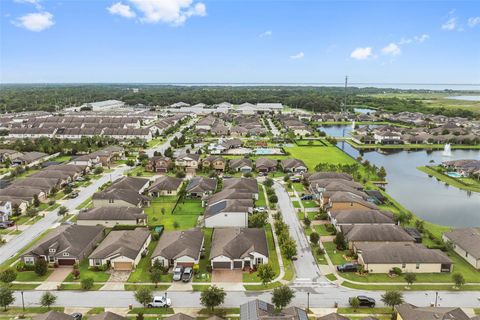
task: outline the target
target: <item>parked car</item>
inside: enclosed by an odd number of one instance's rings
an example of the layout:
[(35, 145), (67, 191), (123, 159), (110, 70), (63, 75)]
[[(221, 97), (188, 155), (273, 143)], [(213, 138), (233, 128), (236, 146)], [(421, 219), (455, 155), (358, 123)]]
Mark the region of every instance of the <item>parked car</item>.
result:
[(170, 298), (166, 298), (165, 296), (155, 296), (152, 301), (147, 306), (150, 308), (162, 308), (162, 307), (166, 308), (171, 306), (172, 305), (171, 300)]
[(5, 229), (9, 227), (3, 222), (0, 222), (0, 229)]
[(82, 182), (85, 181), (85, 178), (81, 177), (77, 177), (75, 180), (78, 182)]
[(254, 211), (259, 212), (265, 212), (266, 210), (266, 208), (262, 206), (258, 207), (257, 206), (254, 210)]
[(76, 320), (81, 320), (83, 316), (81, 313), (75, 312), (76, 313), (72, 313), (71, 316)]
[(184, 267), (178, 266), (174, 268), (173, 273), (173, 280), (176, 281), (180, 281), (182, 278), (183, 272), (183, 268)]
[[(357, 296), (356, 298), (358, 299), (360, 308), (361, 307), (368, 307), (372, 308), (375, 307), (376, 302), (373, 298), (365, 296)], [(353, 298), (353, 297), (349, 299), (349, 302), (351, 302)]]
[(182, 277), (182, 281), (185, 282), (189, 282), (191, 279), (193, 275), (193, 269), (190, 267), (188, 267), (184, 269)]
[(313, 195), (303, 195), (301, 198), (301, 200), (313, 200)]
[(339, 272), (356, 272), (358, 269), (357, 265), (352, 263), (345, 263), (336, 267)]
[(69, 199), (73, 199), (78, 197), (79, 194), (77, 192), (73, 192), (69, 194), (68, 197)]

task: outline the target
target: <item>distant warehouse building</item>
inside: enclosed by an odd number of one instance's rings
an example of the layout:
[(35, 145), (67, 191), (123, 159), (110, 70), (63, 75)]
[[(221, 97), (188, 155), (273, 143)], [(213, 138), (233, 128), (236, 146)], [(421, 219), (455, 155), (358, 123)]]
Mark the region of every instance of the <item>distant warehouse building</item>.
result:
[(74, 111), (78, 111), (83, 108), (91, 108), (92, 111), (104, 111), (121, 108), (125, 106), (125, 103), (121, 101), (117, 100), (107, 100), (105, 101), (101, 101), (95, 102), (85, 103), (78, 107), (70, 108)]

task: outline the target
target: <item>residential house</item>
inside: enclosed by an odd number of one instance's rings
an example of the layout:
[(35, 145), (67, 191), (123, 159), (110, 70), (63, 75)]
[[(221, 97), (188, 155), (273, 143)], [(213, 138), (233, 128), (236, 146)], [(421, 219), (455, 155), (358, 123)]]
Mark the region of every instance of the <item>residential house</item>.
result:
[(0, 223), (8, 221), (12, 214), (12, 201), (0, 200)]
[(253, 178), (227, 178), (229, 179), (224, 179), (223, 184), (223, 189), (225, 190), (229, 189), (233, 189), (241, 193), (251, 193), (253, 199), (258, 200), (258, 194), (259, 190), (257, 181)]
[(177, 196), (182, 187), (183, 183), (183, 179), (169, 176), (161, 176), (155, 180), (148, 190), (151, 196), (158, 197), (164, 195)]
[(33, 165), (38, 163), (49, 156), (48, 154), (41, 152), (27, 152), (25, 153), (24, 153), (20, 156), (12, 160), (12, 164), (17, 165)]
[(354, 210), (358, 209), (363, 210), (367, 210), (371, 209), (374, 210), (378, 210), (378, 207), (374, 204), (366, 200), (362, 197), (349, 192), (337, 191), (328, 197), (328, 203), (322, 203), (323, 209), (332, 210)]
[(144, 255), (151, 241), (151, 235), (149, 230), (145, 228), (137, 228), (134, 230), (112, 230), (107, 236), (93, 252), (89, 257), (89, 264), (91, 267), (108, 265), (115, 270), (120, 271), (130, 271), (136, 267), (140, 261), (143, 253)]
[[(329, 313), (329, 314), (319, 317), (316, 318), (316, 320), (350, 320), (350, 318), (344, 316), (337, 313)], [(366, 318), (362, 318), (362, 320), (366, 320)], [(368, 320), (372, 320), (371, 318)], [(375, 319), (374, 317), (373, 319)]]
[(225, 171), (226, 163), (226, 159), (220, 156), (209, 156), (202, 160), (202, 168), (205, 169), (212, 169), (219, 172), (223, 172)]
[(155, 156), (153, 157), (148, 159), (145, 169), (148, 171), (159, 173), (166, 173), (172, 168), (173, 164), (172, 160), (168, 157), (159, 156)]
[(333, 226), (335, 226), (338, 231), (340, 231), (341, 226), (350, 225), (376, 225), (380, 224), (385, 225), (394, 225), (396, 224), (393, 213), (389, 211), (377, 210), (338, 210), (334, 211), (330, 210), (328, 213), (329, 218)]
[(297, 307), (291, 307), (283, 308), (280, 312), (276, 309), (274, 305), (261, 300), (256, 299), (240, 305), (240, 320), (272, 320), (276, 319), (287, 320), (305, 320), (309, 318), (306, 311)]
[(285, 159), (281, 160), (280, 164), (284, 172), (299, 173), (303, 173), (307, 172), (308, 168), (307, 167), (303, 161), (299, 159), (289, 158), (290, 159)]
[(186, 153), (179, 155), (175, 160), (175, 166), (176, 166), (186, 171), (190, 171), (193, 170), (193, 172), (198, 168), (199, 164), (200, 155), (198, 154), (191, 154)]
[(268, 172), (272, 172), (277, 170), (277, 167), (278, 161), (273, 159), (267, 158), (258, 158), (255, 163), (255, 167), (257, 172), (268, 173)]
[(188, 197), (197, 198), (202, 198), (210, 195), (215, 192), (217, 185), (217, 179), (213, 178), (197, 177), (193, 177), (189, 182), (186, 188), (185, 192)]
[(215, 204), (224, 200), (247, 200), (254, 199), (251, 197), (253, 197), (251, 192), (233, 189), (224, 189), (212, 195), (207, 199), (203, 199), (208, 201), (206, 201), (207, 206), (210, 206)]
[(229, 161), (229, 170), (235, 171), (243, 173), (248, 173), (252, 171), (253, 169), (253, 161), (247, 158), (239, 158), (237, 159), (233, 159)]
[(179, 231), (169, 231), (163, 233), (156, 247), (153, 252), (151, 257), (153, 266), (155, 261), (159, 261), (162, 266), (170, 268), (171, 267), (175, 268), (177, 265), (185, 267), (192, 267), (196, 264), (199, 264), (201, 254), (204, 242), (204, 237), (201, 228), (196, 228), (194, 229)]
[(444, 242), (452, 242), (454, 251), (458, 254), (476, 269), (480, 271), (480, 229), (476, 228), (464, 228), (460, 229), (455, 229), (449, 232), (445, 232), (442, 236)]
[(470, 318), (461, 308), (457, 307), (418, 307), (411, 304), (406, 303), (399, 305), (395, 306), (396, 316), (396, 320), (462, 320), (470, 320)]
[(75, 320), (75, 318), (71, 315), (58, 311), (52, 310), (45, 313), (41, 313), (36, 315), (37, 316), (32, 317), (33, 320)]
[(340, 228), (344, 236), (350, 250), (356, 250), (356, 247), (361, 244), (368, 244), (372, 245), (376, 243), (389, 243), (393, 242), (405, 244), (408, 243), (414, 243), (415, 239), (406, 232), (401, 226), (393, 225), (345, 225)]
[(128, 318), (119, 315), (115, 313), (108, 311), (107, 312), (103, 312), (98, 314), (93, 315), (89, 315), (88, 318), (90, 320), (125, 320)]
[(96, 192), (92, 197), (93, 207), (104, 207), (108, 206), (117, 207), (141, 207), (149, 204), (149, 198), (141, 194), (147, 189), (149, 183), (149, 179), (126, 177), (122, 177), (113, 183), (103, 191)]
[(431, 273), (450, 272), (452, 269), (452, 262), (445, 253), (437, 249), (429, 249), (420, 244), (412, 243), (368, 243), (356, 244), (356, 248), (358, 256), (358, 262), (370, 273), (388, 273), (394, 268), (399, 268), (402, 272), (411, 273)]
[(77, 225), (88, 225), (92, 226), (97, 225), (101, 225), (110, 228), (116, 225), (146, 225), (147, 221), (147, 216), (141, 208), (131, 207), (100, 207), (98, 208), (94, 208), (80, 212), (77, 216)]
[(267, 239), (264, 228), (218, 228), (213, 231), (210, 255), (211, 265), (213, 269), (235, 269), (254, 268), (259, 265), (268, 263), (269, 255)]
[(103, 238), (104, 230), (104, 226), (92, 226), (72, 225), (64, 224), (54, 229), (27, 251), (21, 255), (21, 259), (25, 264), (32, 265), (39, 259), (44, 259), (49, 263), (61, 265), (72, 265), (81, 261), (89, 255), (97, 244)]
[(253, 212), (254, 203), (253, 199), (237, 200), (228, 200), (224, 199), (215, 204), (208, 206), (204, 213), (204, 223), (206, 228), (231, 227), (248, 227), (248, 215)]

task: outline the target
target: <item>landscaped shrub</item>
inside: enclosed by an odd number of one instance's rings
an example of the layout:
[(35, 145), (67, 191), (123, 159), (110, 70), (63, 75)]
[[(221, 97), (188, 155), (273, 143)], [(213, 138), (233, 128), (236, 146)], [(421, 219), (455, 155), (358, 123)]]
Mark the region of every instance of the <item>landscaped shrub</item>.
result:
[(36, 274), (40, 276), (44, 276), (47, 273), (48, 269), (48, 265), (46, 260), (42, 259), (37, 259), (35, 262), (34, 269)]
[(400, 268), (396, 267), (395, 267), (391, 269), (390, 272), (392, 274), (396, 274), (394, 275), (400, 276), (402, 274), (402, 270)]
[(86, 278), (81, 280), (81, 288), (84, 290), (89, 290), (93, 288), (94, 284), (94, 280), (91, 278)]

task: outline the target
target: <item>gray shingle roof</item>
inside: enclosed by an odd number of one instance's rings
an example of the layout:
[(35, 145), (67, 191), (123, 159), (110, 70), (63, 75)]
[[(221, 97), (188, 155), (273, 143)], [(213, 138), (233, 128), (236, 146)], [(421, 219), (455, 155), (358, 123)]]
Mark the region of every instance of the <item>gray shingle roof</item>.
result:
[(256, 180), (257, 179), (249, 178), (230, 178), (228, 179), (224, 179), (223, 184), (223, 188), (224, 190), (229, 189), (235, 189), (238, 193), (238, 191), (245, 192), (249, 192), (253, 193), (258, 194), (258, 184)]
[(154, 182), (149, 188), (150, 193), (151, 192), (156, 192), (165, 190), (166, 191), (173, 191), (178, 189), (182, 183), (184, 179), (174, 177), (166, 176), (162, 176), (157, 179)]
[(461, 309), (457, 307), (417, 307), (413, 305), (409, 304), (403, 304), (395, 307), (396, 310), (403, 320), (419, 320), (417, 319), (426, 320), (470, 320), (470, 317)]
[(74, 320), (74, 318), (66, 313), (55, 311), (54, 312), (53, 310), (46, 313), (35, 315), (37, 316), (33, 317), (33, 320)]
[(388, 211), (372, 210), (337, 210), (335, 211), (331, 211), (330, 215), (337, 220), (337, 223), (342, 224), (391, 224), (395, 223), (393, 213)]
[(89, 258), (103, 259), (115, 256), (124, 256), (132, 259), (136, 258), (144, 244), (150, 236), (149, 230), (145, 228), (138, 228), (134, 230), (111, 231), (108, 235), (92, 253)]
[(432, 264), (436, 263), (447, 264), (451, 264), (452, 262), (442, 251), (435, 249), (429, 249), (420, 244), (412, 243), (370, 243), (366, 244), (360, 244), (355, 246), (361, 253), (363, 260), (366, 264), (388, 264), (393, 263), (397, 264), (404, 263), (417, 263)]
[(456, 229), (452, 231), (444, 233), (445, 238), (446, 237), (456, 245), (460, 247), (471, 255), (478, 259), (480, 258), (480, 229), (476, 228), (464, 228), (462, 229)]
[(216, 228), (213, 233), (210, 256), (210, 259), (218, 256), (223, 255), (232, 259), (240, 259), (248, 256), (252, 252), (257, 252), (268, 257), (268, 247), (265, 230), (260, 228)]
[(111, 312), (105, 312), (95, 315), (89, 315), (88, 319), (91, 320), (122, 320), (126, 319), (126, 318), (115, 313)]
[(201, 251), (203, 240), (203, 232), (198, 228), (188, 230), (164, 232), (161, 237), (155, 249), (152, 254), (152, 258), (160, 256), (169, 259), (175, 259), (184, 256), (190, 257), (197, 260)]
[(100, 207), (98, 208), (94, 208), (86, 211), (80, 212), (77, 216), (77, 220), (130, 220), (143, 219), (147, 217), (147, 215), (143, 213), (143, 209), (134, 207)]
[(211, 178), (199, 177), (195, 177), (190, 180), (186, 188), (186, 192), (188, 193), (195, 192), (197, 193), (202, 192), (214, 192), (216, 188), (217, 184), (217, 179)]
[(351, 226), (347, 225), (345, 226), (341, 226), (341, 229), (345, 236), (348, 241), (366, 241), (375, 242), (382, 241), (397, 242), (401, 242), (414, 241), (414, 238), (409, 235), (402, 227), (395, 225), (355, 225)]
[(232, 212), (247, 213), (253, 206), (253, 199), (229, 199), (227, 200), (223, 200), (219, 202), (212, 205), (208, 206), (204, 213), (204, 217), (205, 219), (224, 212)]

